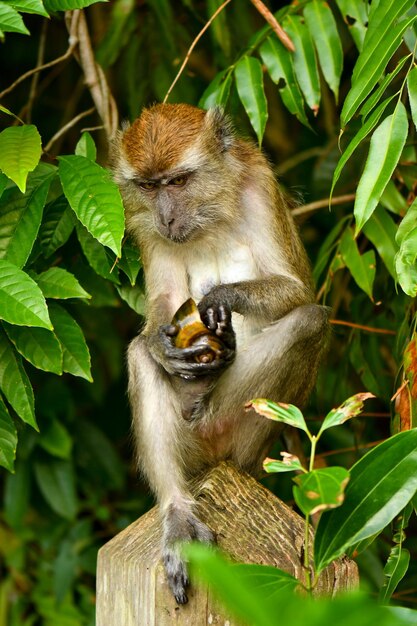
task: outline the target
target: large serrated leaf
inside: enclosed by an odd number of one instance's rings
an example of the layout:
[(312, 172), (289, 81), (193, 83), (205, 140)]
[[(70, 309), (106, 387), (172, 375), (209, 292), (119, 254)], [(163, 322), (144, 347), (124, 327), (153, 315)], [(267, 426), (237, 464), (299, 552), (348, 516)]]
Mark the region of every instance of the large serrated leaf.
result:
[(70, 373), (76, 376), (82, 377), (90, 382), (92, 381), (91, 373), (90, 356), (82, 330), (70, 314), (61, 306), (51, 301), (50, 306), (50, 313), (54, 328), (55, 333), (61, 345), (63, 354), (63, 371)]
[(6, 259), (21, 269), (24, 266), (30, 254), (37, 236), (42, 219), (43, 210), (46, 200), (52, 177), (48, 176), (42, 183), (35, 178), (31, 181), (31, 174), (28, 180), (28, 186), (24, 195), (15, 187), (10, 188), (5, 191), (0, 201), (0, 259)]
[(258, 59), (248, 56), (244, 56), (237, 64), (235, 70), (236, 87), (241, 101), (247, 113), (251, 123), (257, 135), (259, 144), (261, 144), (268, 116), (267, 105), (263, 84), (263, 76), (261, 63)]
[(45, 206), (44, 216), (39, 235), (42, 251), (46, 259), (50, 257), (54, 252), (67, 242), (73, 230), (77, 220), (65, 196), (63, 195)]
[(323, 0), (313, 0), (305, 6), (303, 13), (315, 45), (324, 77), (330, 88), (334, 94), (337, 101), (338, 98), (339, 84), (343, 66), (343, 52), (339, 35), (334, 17), (329, 5)]
[(76, 494), (74, 471), (71, 461), (48, 459), (48, 463), (40, 460), (35, 462), (34, 467), (37, 483), (41, 492), (45, 499), (54, 511), (59, 515), (70, 520), (74, 519), (77, 513), (78, 505)]
[(22, 34), (29, 34), (29, 32), (25, 25), (21, 16), (13, 6), (0, 2), (0, 34), (7, 32), (14, 32)]
[(107, 0), (43, 0), (46, 9), (49, 13), (54, 12), (63, 11), (67, 11), (81, 9), (87, 7), (98, 2), (107, 2)]
[(0, 259), (0, 318), (10, 323), (25, 326), (32, 326), (52, 329), (44, 296), (37, 285), (26, 273), (7, 261)]
[(295, 46), (294, 61), (294, 66), (297, 79), (307, 103), (314, 113), (317, 114), (319, 107), (321, 94), (319, 77), (315, 53), (312, 39), (309, 30), (300, 16), (287, 16), (283, 23), (285, 29), (291, 38)]
[(17, 440), (17, 433), (15, 425), (2, 398), (0, 396), (0, 466), (4, 467), (12, 473), (14, 470), (14, 464), (16, 452)]
[[(289, 111), (298, 118), (300, 122), (311, 129), (305, 111), (303, 98), (299, 87), (295, 77), (292, 55), (275, 36), (271, 36), (264, 41), (259, 50), (262, 60), (266, 67), (269, 74), (274, 82), (278, 84), (279, 91), (284, 104)], [(280, 86), (280, 81), (284, 81), (284, 85)]]
[(408, 122), (406, 110), (402, 103), (398, 102), (395, 111), (382, 122), (374, 132), (371, 141), (367, 161), (357, 189), (354, 211), (356, 222), (356, 234), (360, 231), (375, 209), (387, 184), (391, 177), (397, 165), (406, 141), (408, 130)]
[(61, 346), (54, 333), (42, 328), (33, 328), (16, 326), (3, 322), (4, 328), (10, 340), (14, 345), (16, 349), (26, 360), (39, 369), (61, 375), (62, 373), (62, 363), (63, 359)]
[(375, 252), (370, 250), (361, 255), (360, 253), (351, 228), (347, 228), (344, 233), (341, 240), (339, 250), (344, 262), (357, 284), (369, 297), (373, 302), (373, 283), (375, 278), (376, 266)]
[(0, 329), (0, 388), (6, 399), (22, 420), (38, 430), (36, 422), (34, 407), (34, 397), (32, 387), (18, 355), (2, 329)]
[(31, 125), (26, 125), (18, 127), (11, 127), (7, 128), (0, 133), (0, 168), (10, 179), (14, 181), (23, 194), (26, 189), (26, 181), (29, 172), (33, 171), (39, 162), (41, 154), (41, 138), (35, 126)]
[(47, 13), (41, 0), (6, 0), (6, 4), (10, 4), (17, 10), (25, 13), (41, 15), (45, 17), (49, 17)]
[(96, 273), (110, 281), (119, 284), (119, 280), (118, 271), (115, 257), (111, 252), (100, 244), (81, 224), (77, 224), (76, 231), (83, 252), (90, 266), (94, 269)]
[(341, 507), (323, 515), (317, 528), (315, 540), (315, 562), (317, 574), (321, 571), (332, 561), (340, 556), (351, 546), (381, 531), (402, 510), (417, 490), (417, 428), (395, 435), (369, 452), (350, 469), (351, 478), (346, 490), (344, 503)]
[[(356, 73), (356, 80), (353, 80), (351, 88), (345, 100), (341, 114), (341, 123), (344, 128), (356, 112), (362, 103), (379, 81), (389, 61), (398, 48), (401, 44), (403, 35), (405, 31), (417, 18), (417, 16), (401, 22), (390, 28), (386, 36), (375, 40), (375, 46), (370, 50), (364, 45), (363, 51), (358, 59), (357, 66), (360, 62), (361, 71)], [(369, 58), (368, 63), (364, 64), (360, 61), (362, 55), (366, 54)]]
[(64, 192), (72, 208), (81, 222), (87, 229), (100, 243), (109, 247), (117, 256), (121, 256), (121, 243), (124, 231), (124, 211), (119, 189), (112, 180), (109, 172), (86, 157), (77, 155), (59, 157), (59, 172)]
[(44, 294), (45, 298), (65, 299), (72, 298), (90, 298), (91, 296), (83, 289), (74, 275), (62, 268), (53, 267), (40, 274), (32, 276)]

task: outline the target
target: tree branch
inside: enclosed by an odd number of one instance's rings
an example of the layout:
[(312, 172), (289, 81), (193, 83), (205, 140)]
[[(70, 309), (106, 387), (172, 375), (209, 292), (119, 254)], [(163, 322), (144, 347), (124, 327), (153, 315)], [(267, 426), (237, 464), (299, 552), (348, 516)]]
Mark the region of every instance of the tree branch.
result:
[(295, 47), (291, 39), (283, 29), (278, 22), (275, 17), (267, 7), (261, 0), (251, 0), (252, 3), (258, 11), (270, 25), (284, 46), (291, 52), (295, 52)]

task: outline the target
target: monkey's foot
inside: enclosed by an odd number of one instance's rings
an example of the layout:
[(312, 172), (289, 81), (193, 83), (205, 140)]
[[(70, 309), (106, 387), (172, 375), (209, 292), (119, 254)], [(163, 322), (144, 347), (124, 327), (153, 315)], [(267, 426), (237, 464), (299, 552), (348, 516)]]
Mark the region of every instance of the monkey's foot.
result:
[(186, 590), (189, 585), (189, 580), (187, 566), (181, 555), (181, 544), (195, 540), (205, 543), (215, 543), (215, 536), (208, 526), (202, 522), (193, 513), (188, 513), (184, 521), (183, 532), (180, 534), (174, 524), (171, 528), (175, 533), (175, 541), (170, 541), (169, 530), (166, 536), (166, 541), (163, 553), (163, 560), (168, 583), (173, 594), (178, 604), (184, 604), (188, 602), (188, 598)]

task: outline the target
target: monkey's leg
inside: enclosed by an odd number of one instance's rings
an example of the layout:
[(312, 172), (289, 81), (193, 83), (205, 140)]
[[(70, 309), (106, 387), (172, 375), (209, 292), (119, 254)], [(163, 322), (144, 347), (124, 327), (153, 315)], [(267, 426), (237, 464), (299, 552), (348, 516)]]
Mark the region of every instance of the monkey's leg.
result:
[(129, 376), (129, 393), (138, 452), (139, 463), (155, 494), (160, 507), (163, 525), (163, 538), (162, 555), (170, 587), (178, 603), (187, 603), (186, 588), (188, 584), (187, 568), (180, 554), (180, 542), (189, 541), (195, 539), (206, 542), (213, 542), (214, 536), (210, 529), (193, 514), (193, 499), (187, 486), (185, 476), (196, 471), (201, 460), (193, 433), (186, 427), (186, 423), (181, 414), (180, 402), (171, 384), (170, 378), (154, 360), (150, 354), (144, 337), (138, 337), (130, 344), (128, 354)]
[[(328, 309), (317, 305), (305, 305), (295, 309), (254, 337), (246, 348), (237, 352), (235, 361), (222, 375), (212, 393), (206, 408), (206, 413), (201, 419), (215, 425), (219, 433), (223, 420), (232, 433), (232, 447), (227, 453), (240, 467), (252, 473), (260, 472), (262, 461), (268, 451), (269, 446), (280, 429), (280, 425), (257, 414), (253, 411), (245, 412), (244, 404), (255, 397), (262, 397), (303, 406), (315, 382), (320, 358), (325, 348), (328, 331)], [(233, 422), (231, 429), (227, 424), (231, 418)]]

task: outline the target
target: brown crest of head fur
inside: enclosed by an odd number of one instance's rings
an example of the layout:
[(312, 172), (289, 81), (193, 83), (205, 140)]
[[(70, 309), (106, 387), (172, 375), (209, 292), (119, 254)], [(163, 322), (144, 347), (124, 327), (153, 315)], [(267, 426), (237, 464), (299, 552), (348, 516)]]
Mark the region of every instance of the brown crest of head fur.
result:
[(124, 152), (129, 162), (143, 178), (152, 178), (169, 170), (184, 156), (184, 151), (194, 143), (202, 128), (206, 111), (185, 104), (157, 104), (144, 110), (141, 115), (124, 134), (123, 139)]

